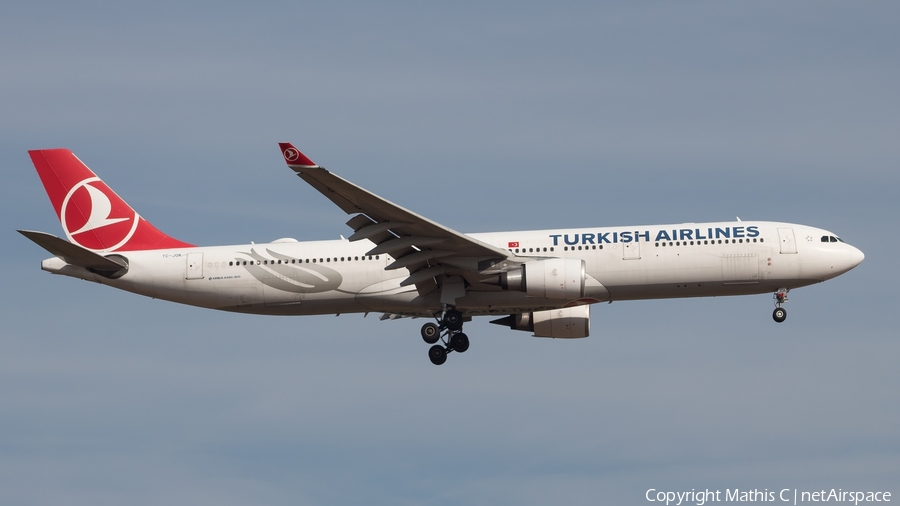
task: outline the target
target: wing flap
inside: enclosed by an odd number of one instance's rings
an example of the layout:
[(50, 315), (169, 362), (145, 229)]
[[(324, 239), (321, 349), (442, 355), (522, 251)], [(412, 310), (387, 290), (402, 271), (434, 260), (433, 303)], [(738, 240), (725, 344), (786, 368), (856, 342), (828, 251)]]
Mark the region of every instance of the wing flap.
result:
[(390, 222), (384, 222), (380, 223), (373, 223), (357, 230), (347, 239), (352, 242), (364, 239), (368, 239), (391, 229), (397, 229), (402, 228), (405, 224)]

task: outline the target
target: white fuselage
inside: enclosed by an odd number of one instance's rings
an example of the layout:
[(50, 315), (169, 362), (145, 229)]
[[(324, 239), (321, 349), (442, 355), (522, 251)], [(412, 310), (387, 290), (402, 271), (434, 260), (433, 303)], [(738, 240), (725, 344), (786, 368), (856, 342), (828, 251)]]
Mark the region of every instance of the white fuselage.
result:
[[(585, 260), (585, 270), (590, 279), (583, 298), (575, 301), (542, 299), (468, 278), (465, 296), (456, 300), (456, 307), (468, 315), (507, 314), (604, 301), (755, 294), (795, 288), (827, 280), (853, 268), (863, 259), (862, 252), (825, 230), (796, 224), (768, 222), (725, 222), (713, 223), (505, 232), (470, 234), (474, 239), (508, 250), (518, 258), (576, 258)], [(405, 269), (385, 270), (393, 258), (387, 255), (364, 255), (373, 245), (367, 241), (352, 242), (345, 240), (299, 242), (292, 240), (280, 240), (272, 243), (142, 251), (120, 253), (128, 262), (128, 272), (117, 280), (100, 276), (56, 258), (43, 261), (43, 270), (98, 282), (143, 295), (206, 308), (258, 314), (300, 315), (378, 312), (417, 316), (431, 316), (442, 309), (439, 293), (420, 296), (415, 286), (399, 286), (411, 274)]]

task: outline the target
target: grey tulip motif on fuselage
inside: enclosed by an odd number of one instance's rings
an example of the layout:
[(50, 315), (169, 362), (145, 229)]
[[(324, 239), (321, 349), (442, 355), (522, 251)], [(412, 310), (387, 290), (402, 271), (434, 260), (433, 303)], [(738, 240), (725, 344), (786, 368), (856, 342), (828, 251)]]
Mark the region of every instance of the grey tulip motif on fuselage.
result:
[[(245, 268), (252, 276), (264, 284), (275, 289), (295, 293), (318, 293), (337, 289), (343, 280), (341, 274), (335, 270), (316, 263), (306, 263), (300, 264), (290, 263), (294, 258), (266, 249), (270, 257), (264, 257), (252, 249), (249, 253), (241, 252), (252, 260)], [(239, 259), (242, 263), (245, 259)]]

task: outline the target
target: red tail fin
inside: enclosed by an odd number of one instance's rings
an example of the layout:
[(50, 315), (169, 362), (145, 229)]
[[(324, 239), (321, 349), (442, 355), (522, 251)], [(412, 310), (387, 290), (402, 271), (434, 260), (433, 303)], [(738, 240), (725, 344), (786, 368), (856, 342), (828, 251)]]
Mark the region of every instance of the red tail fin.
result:
[(141, 217), (68, 149), (29, 150), (31, 158), (60, 221), (64, 232), (71, 242), (94, 251), (127, 251), (192, 247), (191, 245), (167, 236)]

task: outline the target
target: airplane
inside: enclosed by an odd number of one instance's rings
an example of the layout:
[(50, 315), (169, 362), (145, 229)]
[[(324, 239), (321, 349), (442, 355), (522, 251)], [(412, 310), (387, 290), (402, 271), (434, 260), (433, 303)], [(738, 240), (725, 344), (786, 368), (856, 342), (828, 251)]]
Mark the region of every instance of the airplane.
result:
[(434, 319), (421, 326), (421, 338), (431, 346), (427, 354), (434, 365), (442, 365), (450, 352), (465, 353), (471, 344), (462, 327), (475, 316), (495, 316), (491, 322), (544, 338), (586, 338), (590, 331), (590, 305), (613, 301), (774, 293), (774, 321), (785, 322), (788, 291), (837, 277), (863, 262), (864, 254), (828, 230), (793, 223), (746, 221), (515, 231), (463, 234), (380, 197), (318, 166), (290, 143), (278, 143), (284, 160), (294, 173), (348, 214), (352, 234), (339, 240), (303, 241), (285, 237), (265, 244), (199, 247), (170, 237), (145, 220), (68, 149), (31, 150), (29, 154), (58, 217), (67, 240), (40, 231), (18, 230), (54, 256), (41, 262), (44, 271), (90, 281), (150, 297), (217, 310), (268, 315), (309, 315), (381, 312), (381, 319), (416, 317)]

